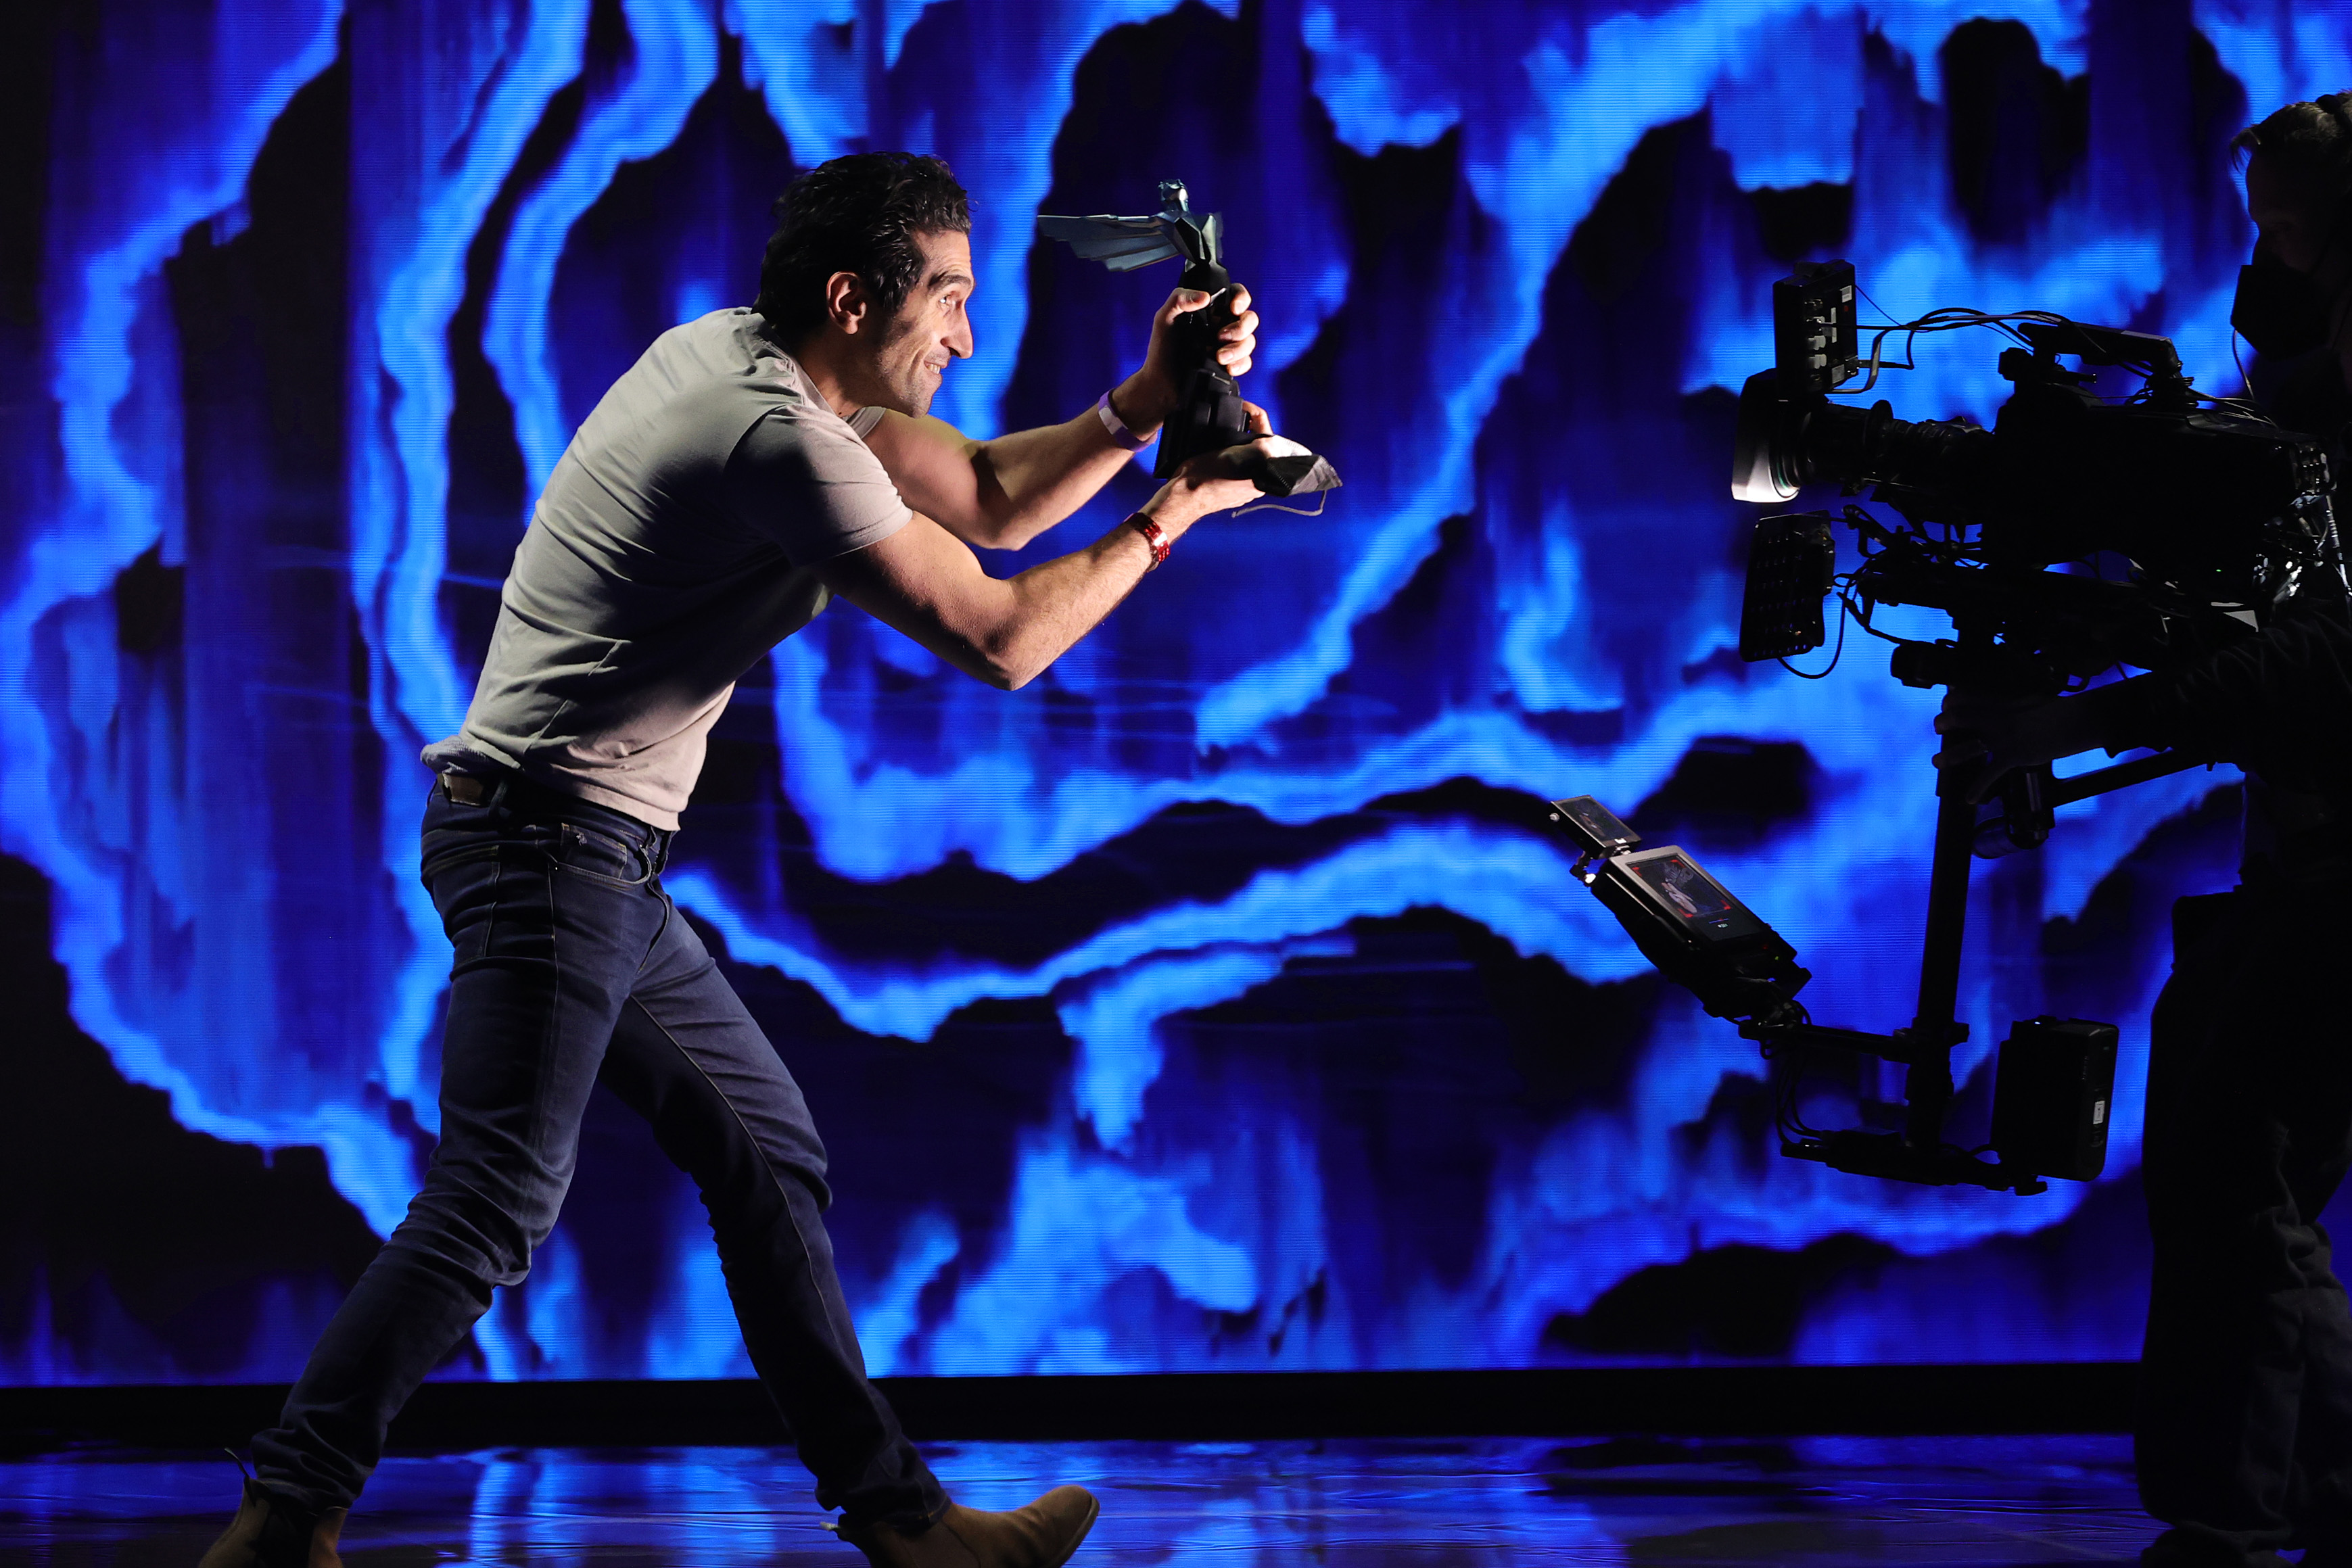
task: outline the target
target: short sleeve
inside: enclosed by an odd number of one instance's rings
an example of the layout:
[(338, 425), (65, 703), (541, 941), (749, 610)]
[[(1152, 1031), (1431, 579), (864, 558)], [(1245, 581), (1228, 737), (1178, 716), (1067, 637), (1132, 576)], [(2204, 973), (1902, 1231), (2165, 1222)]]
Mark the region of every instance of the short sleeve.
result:
[(848, 424), (836, 419), (796, 418), (790, 410), (778, 409), (761, 417), (744, 434), (726, 465), (725, 482), (730, 507), (747, 525), (774, 538), (795, 566), (810, 566), (867, 547), (899, 530), (913, 516), (880, 462)]

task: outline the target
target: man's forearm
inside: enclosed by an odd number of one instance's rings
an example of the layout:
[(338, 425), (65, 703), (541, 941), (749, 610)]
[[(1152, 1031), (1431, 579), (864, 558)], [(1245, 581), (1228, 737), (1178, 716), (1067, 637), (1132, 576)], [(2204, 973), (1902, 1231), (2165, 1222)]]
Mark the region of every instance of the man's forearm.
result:
[[(993, 548), (1017, 549), (1075, 513), (1117, 475), (1131, 454), (1110, 435), (1092, 408), (1064, 423), (1013, 433), (978, 444), (972, 456), (984, 511), (990, 513), (994, 538), (973, 540)], [(1149, 438), (1169, 416), (1166, 401), (1139, 371), (1110, 393), (1114, 412), (1138, 438)]]
[[(1124, 521), (1092, 545), (1002, 580), (987, 576), (970, 549), (928, 518), (918, 517), (908, 528), (874, 545), (819, 565), (818, 573), (830, 589), (974, 677), (1008, 690), (1033, 680), (1119, 603), (1152, 565), (1152, 550), (1140, 531)], [(1204, 514), (1242, 504), (1254, 493), (1245, 482), (1220, 479), (1205, 482), (1172, 481), (1143, 508), (1171, 542)]]
[(1151, 549), (1139, 531), (1124, 522), (1089, 546), (1034, 567), (1005, 581), (1010, 602), (997, 634), (982, 649), (990, 666), (983, 677), (1005, 689), (1017, 689), (1045, 669), (1096, 626), (1132, 591), (1151, 564)]
[(1018, 549), (1075, 513), (1116, 476), (1131, 454), (1114, 441), (1092, 409), (1064, 423), (1013, 433), (979, 444), (971, 455), (990, 537), (972, 540), (991, 548)]
[[(1092, 408), (1062, 423), (1017, 432), (985, 442), (971, 441), (940, 420), (887, 414), (866, 437), (909, 506), (975, 548), (1017, 549), (1071, 515), (1098, 493), (1131, 455)], [(1140, 377), (1132, 377), (1113, 393), (1113, 407), (1130, 429), (1148, 436), (1164, 417), (1160, 400), (1132, 391)], [(1149, 407), (1148, 420), (1135, 411)]]
[[(911, 507), (971, 546), (1017, 549), (1077, 511), (1116, 475), (1132, 454), (1091, 409), (1062, 423), (975, 443), (937, 418), (887, 415), (866, 437)], [(1175, 412), (1195, 342), (1171, 337), (1181, 317), (1213, 303), (1209, 294), (1178, 288), (1156, 315), (1147, 361), (1108, 393), (1112, 413), (1134, 437), (1149, 439)], [(1257, 319), (1245, 289), (1235, 284), (1227, 312), (1213, 329), (1216, 362), (1235, 377), (1249, 370)]]
[(2286, 768), (2336, 779), (2352, 778), (2352, 629), (2330, 613), (2319, 613), (2283, 622), (2178, 669), (2121, 684), (2137, 689), (2136, 715), (2144, 744), (2177, 746), (2262, 770)]

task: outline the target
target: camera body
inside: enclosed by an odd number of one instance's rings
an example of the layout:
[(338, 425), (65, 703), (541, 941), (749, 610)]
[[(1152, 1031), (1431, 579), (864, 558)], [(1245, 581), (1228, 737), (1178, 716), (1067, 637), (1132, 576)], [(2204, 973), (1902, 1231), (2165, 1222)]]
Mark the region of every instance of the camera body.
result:
[[(2135, 584), (2179, 612), (2270, 611), (2297, 591), (2307, 571), (2336, 563), (2330, 467), (2322, 444), (2243, 413), (2201, 408), (2171, 343), (2157, 336), (2046, 318), (2014, 321), (2025, 345), (2002, 351), (1998, 371), (2016, 388), (1990, 431), (1960, 421), (1899, 421), (1884, 400), (1864, 409), (1830, 401), (1859, 366), (1851, 265), (1832, 261), (1776, 285), (1776, 366), (1748, 378), (1740, 399), (1732, 488), (1736, 498), (1768, 503), (1792, 498), (1805, 483), (1832, 482), (1853, 496), (1866, 486), (1924, 543), (1933, 524), (1974, 531), (1974, 540), (1942, 559), (1967, 567), (2026, 573), (2112, 551), (2133, 562)], [(2122, 367), (2146, 375), (2143, 390), (2121, 402), (2103, 398), (2094, 387), (2094, 368)], [(2038, 612), (2024, 592), (1992, 589), (2024, 618)], [(2067, 369), (2059, 355), (2077, 356), (2084, 369)]]

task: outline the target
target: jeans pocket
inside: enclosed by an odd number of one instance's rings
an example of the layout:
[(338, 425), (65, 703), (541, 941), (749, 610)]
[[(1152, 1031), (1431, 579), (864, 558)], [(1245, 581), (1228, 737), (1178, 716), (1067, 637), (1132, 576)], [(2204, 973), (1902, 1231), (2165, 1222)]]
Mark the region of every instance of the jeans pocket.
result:
[(619, 836), (568, 821), (562, 824), (552, 853), (563, 871), (582, 874), (615, 886), (642, 886), (653, 880), (654, 869), (649, 855), (637, 845)]
[(497, 908), (505, 868), (499, 857), (496, 844), (436, 855), (427, 864), (424, 879), (452, 948), (452, 976), (487, 956), (497, 929)]
[(494, 843), (469, 843), (436, 851), (429, 850), (419, 869), (419, 878), (429, 887), (439, 873), (456, 865), (474, 861), (495, 859), (499, 852), (498, 844)]

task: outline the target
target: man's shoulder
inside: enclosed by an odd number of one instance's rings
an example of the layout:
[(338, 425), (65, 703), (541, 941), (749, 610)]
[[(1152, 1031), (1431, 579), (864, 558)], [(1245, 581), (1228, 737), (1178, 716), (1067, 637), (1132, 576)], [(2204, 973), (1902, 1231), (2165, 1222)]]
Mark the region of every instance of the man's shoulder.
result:
[(758, 331), (760, 318), (747, 308), (715, 311), (671, 328), (656, 339), (636, 364), (616, 384), (659, 400), (730, 398), (749, 403), (799, 403), (809, 397), (804, 378), (796, 364)]
[(808, 417), (814, 400), (798, 366), (757, 330), (760, 319), (748, 308), (716, 311), (672, 328), (661, 334), (607, 392), (581, 431), (592, 442), (626, 441), (662, 429), (685, 439), (717, 440), (728, 447), (750, 427), (772, 414), (793, 421)]

